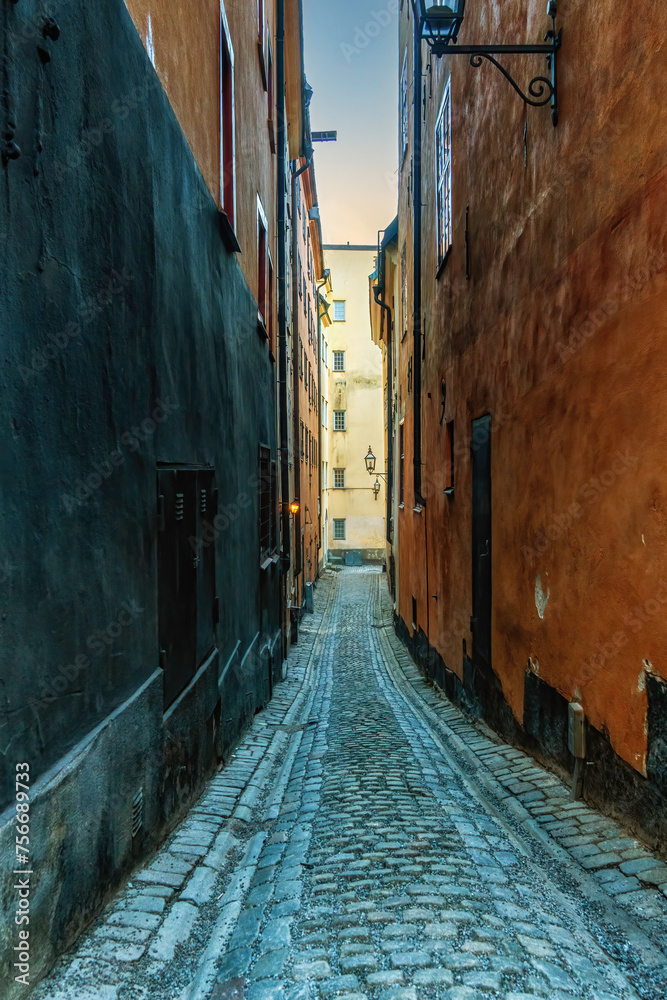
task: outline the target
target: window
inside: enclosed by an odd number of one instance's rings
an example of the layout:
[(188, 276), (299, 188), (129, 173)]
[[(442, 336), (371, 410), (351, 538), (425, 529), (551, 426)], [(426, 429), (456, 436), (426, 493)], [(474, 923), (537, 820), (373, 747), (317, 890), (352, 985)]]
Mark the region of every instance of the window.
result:
[(333, 362), (334, 360), (333, 368), (334, 372), (345, 372), (345, 351), (333, 351)]
[(334, 431), (346, 431), (346, 411), (334, 411)]
[(405, 442), (404, 423), (401, 423), (399, 427), (399, 453), (400, 459), (399, 482), (399, 503), (402, 507), (404, 504), (405, 480), (405, 455), (404, 450)]
[(301, 436), (300, 453), (301, 461), (303, 461), (305, 456), (305, 427), (303, 421), (300, 421), (300, 430)]
[(342, 540), (346, 540), (346, 519), (333, 519), (334, 531), (334, 540), (338, 541)]
[(220, 134), (221, 144), (220, 157), (221, 179), (221, 205), (232, 227), (235, 227), (235, 123), (234, 100), (234, 57), (230, 33), (223, 2), (221, 2), (221, 18), (220, 99)]
[(401, 88), (400, 92), (401, 110), (400, 118), (401, 124), (401, 141), (400, 162), (402, 163), (408, 149), (408, 133), (409, 129), (408, 98), (409, 91), (408, 84), (408, 55), (406, 48), (401, 75)]
[(346, 322), (346, 300), (336, 300), (333, 304), (333, 318), (334, 322)]
[(267, 252), (268, 282), (268, 306), (267, 329), (270, 353), (274, 361), (276, 357), (275, 332), (275, 308), (274, 285), (274, 271), (271, 256)]
[(446, 473), (447, 477), (446, 484), (446, 492), (453, 492), (455, 484), (454, 475), (454, 459), (455, 455), (454, 440), (454, 420), (446, 423)]
[(261, 445), (259, 453), (260, 502), (259, 506), (260, 520), (260, 563), (264, 563), (270, 555), (271, 549), (272, 493), (271, 470), (270, 449)]
[(300, 337), (299, 339), (300, 358), (299, 361), (299, 371), (300, 379), (303, 380), (304, 376), (304, 353), (303, 344)]
[(274, 75), (272, 47), (269, 40), (267, 44), (267, 89), (268, 111), (268, 123), (271, 152), (276, 153), (276, 133), (274, 109), (275, 104)]
[(338, 468), (339, 469), (334, 469), (334, 489), (345, 489), (346, 471), (347, 470)]
[(259, 195), (257, 201), (257, 236), (258, 258), (258, 306), (259, 320), (266, 331), (268, 325), (267, 302), (267, 221)]
[(438, 266), (442, 265), (452, 247), (452, 190), (451, 167), (451, 77), (447, 84), (436, 128), (435, 144), (436, 148), (436, 190), (438, 253)]
[(406, 244), (404, 241), (401, 253), (401, 315), (402, 341), (407, 335), (408, 325), (407, 286), (407, 253)]

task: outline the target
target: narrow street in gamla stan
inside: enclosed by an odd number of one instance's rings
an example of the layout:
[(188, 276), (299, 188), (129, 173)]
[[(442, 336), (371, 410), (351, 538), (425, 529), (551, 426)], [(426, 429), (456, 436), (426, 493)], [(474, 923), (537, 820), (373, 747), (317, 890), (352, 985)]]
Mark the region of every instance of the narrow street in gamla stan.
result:
[(667, 994), (667, 432), (660, 401), (667, 385), (667, 72), (664, 3), (566, 0), (117, 0), (73, 5), (57, 0), (2, 0), (1, 198), (0, 721), (0, 1000), (662, 1000)]

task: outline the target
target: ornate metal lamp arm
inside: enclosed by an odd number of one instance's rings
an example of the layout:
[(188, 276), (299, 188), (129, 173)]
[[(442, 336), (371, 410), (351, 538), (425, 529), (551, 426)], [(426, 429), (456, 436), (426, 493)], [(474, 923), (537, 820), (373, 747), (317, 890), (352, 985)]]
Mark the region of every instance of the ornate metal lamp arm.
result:
[[(470, 65), (475, 68), (482, 66), (484, 59), (498, 69), (525, 103), (534, 107), (541, 107), (551, 104), (552, 121), (555, 128), (558, 123), (558, 95), (557, 56), (562, 44), (562, 29), (556, 30), (555, 12), (552, 17), (552, 27), (546, 34), (544, 44), (522, 45), (461, 45), (453, 41), (437, 41), (426, 34), (425, 38), (435, 56), (466, 55), (470, 57)], [(523, 91), (506, 68), (497, 60), (496, 55), (539, 54), (546, 56), (550, 77), (538, 75), (530, 81), (527, 93)]]

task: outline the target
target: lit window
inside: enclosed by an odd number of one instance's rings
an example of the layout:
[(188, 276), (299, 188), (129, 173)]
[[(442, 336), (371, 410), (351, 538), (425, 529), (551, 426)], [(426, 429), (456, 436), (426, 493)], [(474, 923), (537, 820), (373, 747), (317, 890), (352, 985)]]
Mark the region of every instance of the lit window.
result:
[(401, 163), (408, 149), (408, 132), (409, 128), (408, 113), (408, 72), (407, 49), (404, 58), (401, 79), (401, 92), (400, 96), (401, 102), (401, 158)]
[(346, 300), (338, 300), (333, 302), (333, 316), (334, 322), (346, 322)]
[(451, 165), (451, 77), (447, 84), (436, 128), (436, 188), (437, 210), (438, 265), (442, 264), (452, 246), (452, 188)]
[(220, 158), (221, 178), (221, 205), (233, 229), (235, 225), (235, 123), (234, 100), (234, 56), (230, 33), (223, 2), (221, 2), (221, 24), (220, 35), (221, 39), (220, 80), (220, 122), (221, 154)]
[(334, 411), (334, 431), (346, 431), (346, 411)]
[(345, 372), (345, 351), (333, 351), (333, 368), (334, 372)]
[(346, 519), (333, 519), (334, 529), (334, 540), (346, 540)]
[(345, 469), (334, 469), (334, 489), (345, 489)]

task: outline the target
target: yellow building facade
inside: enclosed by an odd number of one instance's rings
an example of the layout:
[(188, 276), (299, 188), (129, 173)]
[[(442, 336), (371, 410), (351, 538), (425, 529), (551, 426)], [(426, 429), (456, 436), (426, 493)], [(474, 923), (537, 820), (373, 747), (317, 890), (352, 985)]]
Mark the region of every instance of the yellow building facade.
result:
[[(329, 296), (332, 324), (328, 332), (328, 465), (326, 487), (327, 495), (329, 560), (335, 564), (385, 563), (385, 433), (383, 413), (383, 374), (382, 351), (371, 340), (369, 309), (369, 276), (376, 266), (377, 246), (325, 246), (325, 264), (333, 276), (333, 290)], [(376, 457), (379, 487), (374, 489), (376, 478), (368, 475), (365, 460), (370, 444)]]

